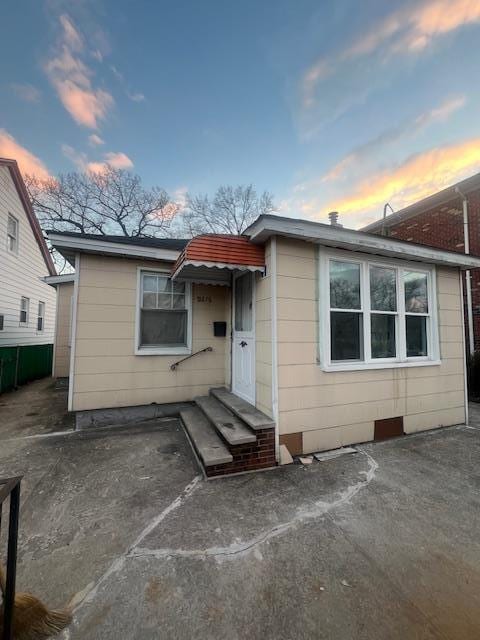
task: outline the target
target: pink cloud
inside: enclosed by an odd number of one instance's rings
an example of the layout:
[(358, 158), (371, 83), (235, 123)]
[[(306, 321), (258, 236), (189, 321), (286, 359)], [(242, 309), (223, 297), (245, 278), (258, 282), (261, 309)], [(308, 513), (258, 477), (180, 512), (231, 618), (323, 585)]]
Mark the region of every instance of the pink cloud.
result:
[(378, 52), (390, 55), (420, 54), (440, 36), (454, 31), (466, 25), (480, 23), (480, 2), (476, 0), (417, 0), (392, 13), (374, 25), (370, 31), (366, 31), (349, 46), (332, 56), (319, 58), (304, 74), (302, 80), (302, 94), (303, 106), (307, 108), (313, 106), (315, 92), (319, 83), (334, 72), (336, 67), (347, 61)]
[(119, 169), (127, 169), (133, 167), (133, 163), (131, 159), (124, 153), (120, 152), (107, 152), (104, 157), (107, 164), (114, 168)]
[(64, 144), (62, 147), (62, 152), (76, 167), (80, 171), (84, 172), (89, 171), (95, 173), (102, 173), (109, 167), (116, 169), (129, 169), (134, 166), (132, 161), (124, 152), (108, 152), (103, 154), (103, 160), (95, 161), (89, 160), (86, 153), (78, 151), (69, 145)]
[(68, 16), (64, 14), (60, 16), (59, 20), (63, 30), (63, 34), (64, 40), (68, 47), (74, 51), (80, 51), (84, 48), (83, 38), (77, 30)]
[(6, 158), (17, 160), (21, 172), (25, 175), (31, 175), (41, 179), (48, 179), (50, 175), (44, 163), (39, 158), (22, 146), (4, 129), (0, 129), (0, 156)]
[(439, 105), (418, 115), (413, 121), (408, 121), (385, 132), (353, 150), (330, 169), (320, 182), (330, 182), (346, 176), (349, 169), (363, 165), (372, 157), (378, 156), (386, 146), (394, 144), (408, 136), (414, 136), (429, 126), (438, 123), (444, 122), (466, 104), (466, 97), (462, 95), (448, 98)]
[(92, 84), (93, 71), (85, 63), (81, 57), (84, 53), (85, 48), (83, 39), (68, 16), (60, 16), (62, 31), (56, 46), (56, 54), (45, 64), (45, 71), (65, 108), (79, 125), (92, 129), (97, 129), (100, 121), (105, 120), (114, 103), (112, 95), (104, 89), (95, 88)]
[(108, 113), (114, 102), (112, 97), (109, 93), (102, 90), (98, 90), (94, 91), (89, 88), (83, 88), (68, 80), (57, 82), (57, 91), (64, 106), (77, 123), (91, 129), (97, 129), (99, 120), (104, 120)]
[(91, 134), (88, 138), (89, 144), (92, 146), (99, 146), (104, 144), (104, 140), (99, 136), (96, 134)]

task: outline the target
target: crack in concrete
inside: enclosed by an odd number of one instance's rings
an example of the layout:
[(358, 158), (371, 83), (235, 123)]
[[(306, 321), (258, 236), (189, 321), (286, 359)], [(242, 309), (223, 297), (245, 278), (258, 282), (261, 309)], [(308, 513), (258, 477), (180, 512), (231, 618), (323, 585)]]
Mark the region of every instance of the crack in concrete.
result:
[[(114, 560), (107, 569), (97, 581), (91, 583), (73, 597), (70, 604), (74, 612), (80, 610), (83, 605), (90, 603), (94, 600), (101, 586), (114, 574), (121, 570), (125, 563), (126, 558), (129, 557), (136, 547), (171, 513), (182, 505), (185, 501), (197, 488), (201, 480), (201, 476), (196, 476), (170, 504), (159, 514), (142, 530), (133, 543), (129, 546), (125, 552)], [(69, 636), (64, 636), (65, 639)]]
[(249, 553), (257, 547), (281, 535), (301, 523), (319, 518), (334, 509), (349, 502), (357, 493), (370, 484), (375, 477), (378, 465), (375, 459), (367, 452), (357, 446), (358, 451), (368, 459), (368, 470), (360, 473), (365, 475), (365, 479), (352, 484), (341, 493), (339, 498), (330, 503), (319, 500), (315, 503), (314, 508), (299, 510), (291, 520), (273, 527), (244, 542), (233, 543), (223, 547), (209, 547), (205, 549), (173, 549), (169, 548), (151, 549), (134, 546), (127, 556), (128, 558), (151, 557), (158, 559), (167, 558), (195, 558), (204, 559), (212, 557), (218, 560), (240, 557)]

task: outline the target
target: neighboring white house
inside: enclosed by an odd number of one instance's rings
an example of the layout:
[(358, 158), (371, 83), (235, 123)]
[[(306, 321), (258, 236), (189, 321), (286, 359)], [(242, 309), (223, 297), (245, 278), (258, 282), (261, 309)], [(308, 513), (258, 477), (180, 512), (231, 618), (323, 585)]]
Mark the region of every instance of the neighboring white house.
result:
[[(35, 345), (53, 345), (54, 338), (56, 294), (55, 290), (44, 281), (45, 272), (55, 275), (55, 268), (32, 207), (16, 161), (0, 158), (0, 348)], [(3, 366), (7, 362), (4, 356)], [(43, 357), (35, 354), (34, 358)]]

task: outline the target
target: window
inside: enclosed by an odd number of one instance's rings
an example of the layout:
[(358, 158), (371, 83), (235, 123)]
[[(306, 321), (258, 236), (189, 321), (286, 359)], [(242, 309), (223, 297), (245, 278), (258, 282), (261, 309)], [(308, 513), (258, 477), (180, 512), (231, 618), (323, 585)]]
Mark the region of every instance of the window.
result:
[(429, 364), (438, 361), (438, 337), (435, 312), (436, 306), (433, 296), (435, 271), (433, 267), (412, 267), (408, 262), (394, 261), (390, 264), (381, 260), (338, 251), (322, 253), (320, 262), (321, 276), (320, 294), (321, 340), (320, 346), (322, 366), (328, 369), (348, 369)]
[(338, 361), (363, 359), (363, 314), (361, 309), (360, 264), (331, 260), (330, 265), (330, 324), (331, 330), (332, 360)]
[(29, 307), (30, 301), (29, 299), (25, 297), (21, 297), (20, 314), (20, 323), (23, 324), (28, 324), (29, 316)]
[(252, 285), (253, 281), (251, 271), (238, 277), (235, 281), (235, 331), (240, 332), (247, 332), (252, 331), (253, 320), (252, 297)]
[(0, 315), (0, 331), (4, 330), (4, 315)]
[(44, 302), (39, 301), (38, 307), (37, 324), (37, 331), (41, 333), (44, 329), (45, 306)]
[(13, 253), (18, 253), (18, 221), (15, 217), (8, 213), (7, 232), (7, 250)]
[(137, 327), (137, 353), (148, 353), (181, 354), (190, 351), (190, 323), (191, 319), (190, 306), (190, 285), (182, 282), (172, 281), (167, 274), (150, 271), (140, 271), (138, 320)]

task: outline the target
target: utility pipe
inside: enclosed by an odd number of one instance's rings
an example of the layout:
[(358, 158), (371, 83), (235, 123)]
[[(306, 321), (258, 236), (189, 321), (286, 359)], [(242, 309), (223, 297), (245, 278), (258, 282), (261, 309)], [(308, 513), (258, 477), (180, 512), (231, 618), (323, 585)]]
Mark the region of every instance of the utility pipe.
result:
[[(466, 286), (467, 308), (467, 319), (469, 343), (469, 354), (472, 355), (475, 349), (474, 343), (473, 322), (472, 302), (471, 283), (471, 274), (470, 270), (466, 270)], [(462, 198), (463, 210), (464, 247), (464, 253), (470, 255), (469, 234), (468, 202), (466, 195), (457, 187), (454, 187), (456, 192)]]

